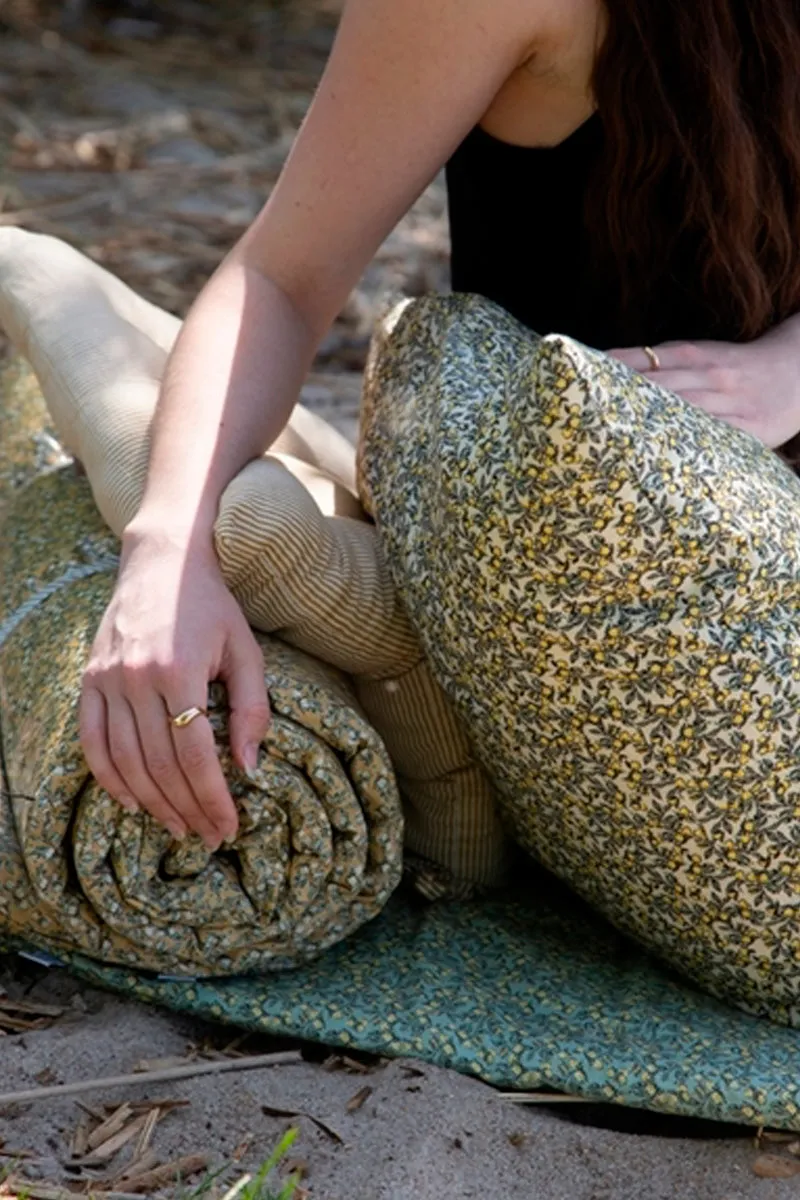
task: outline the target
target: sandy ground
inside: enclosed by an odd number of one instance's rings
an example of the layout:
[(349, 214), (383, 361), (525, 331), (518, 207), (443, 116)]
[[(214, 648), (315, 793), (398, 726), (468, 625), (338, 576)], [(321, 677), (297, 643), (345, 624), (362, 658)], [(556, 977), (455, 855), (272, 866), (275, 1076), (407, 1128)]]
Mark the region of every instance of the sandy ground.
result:
[[(139, 24), (83, 13), (68, 39), (40, 28), (36, 0), (4, 1), (0, 16), (0, 220), (58, 234), (82, 248), (165, 307), (182, 314), (203, 281), (266, 197), (307, 104), (330, 41), (330, 17), (297, 23), (265, 5), (230, 6), (219, 30), (208, 8), (188, 0), (145, 8)], [(321, 1200), (424, 1200), (535, 1197), (545, 1200), (771, 1200), (800, 1195), (800, 1179), (760, 1179), (753, 1170), (763, 1150), (780, 1151), (788, 1170), (794, 1163), (784, 1146), (754, 1146), (752, 1132), (587, 1106), (527, 1108), (510, 1104), (476, 1081), (428, 1066), (398, 1062), (331, 1069), (319, 1047), (300, 1063), (261, 1071), (89, 1094), (82, 1098), (100, 1117), (103, 1104), (178, 1099), (189, 1102), (166, 1115), (155, 1130), (151, 1152), (161, 1163), (201, 1151), (223, 1172), (210, 1194), (220, 1196), (246, 1171), (258, 1166), (290, 1125), (298, 1126), (299, 1138), (289, 1157), (305, 1166), (302, 1192)], [(61, 974), (0, 957), (0, 997), (64, 1008), (57, 1020), (22, 1017), (38, 1027), (0, 1037), (0, 1091), (127, 1073), (143, 1060), (217, 1052), (236, 1035), (88, 990)], [(447, 236), (442, 183), (437, 181), (386, 243), (323, 348), (304, 399), (352, 434), (356, 422), (359, 377), (378, 296), (390, 289), (422, 290), (446, 286)], [(122, 1148), (103, 1169), (69, 1169), (71, 1144), (85, 1111), (71, 1098), (0, 1108), (0, 1178), (6, 1163), (47, 1200), (54, 1184), (86, 1190), (91, 1179), (119, 1177), (133, 1146)], [(276, 1045), (249, 1037), (238, 1052), (266, 1052)], [(263, 1107), (308, 1114), (295, 1118), (265, 1114)]]
[[(303, 1187), (315, 1200), (481, 1200), (526, 1197), (548, 1200), (779, 1200), (800, 1195), (800, 1179), (760, 1179), (753, 1172), (759, 1157), (751, 1131), (594, 1106), (590, 1109), (525, 1107), (510, 1104), (480, 1082), (422, 1064), (401, 1061), (366, 1065), (365, 1074), (331, 1064), (322, 1048), (306, 1047), (310, 1061), (252, 1072), (92, 1093), (80, 1098), (94, 1109), (139, 1100), (186, 1100), (189, 1106), (173, 1110), (158, 1126), (152, 1147), (163, 1162), (205, 1150), (214, 1168), (226, 1167), (217, 1184), (217, 1195), (262, 1161), (286, 1129), (296, 1125), (300, 1135), (289, 1156), (305, 1168)], [(63, 974), (16, 963), (0, 964), (0, 987), (16, 998), (64, 1006), (64, 1016), (45, 1029), (5, 1037), (0, 1050), (1, 1089), (70, 1082), (132, 1071), (140, 1062), (228, 1046), (235, 1034), (85, 989)], [(83, 1111), (73, 1098), (0, 1108), (0, 1143), (6, 1155), (27, 1151), (18, 1172), (32, 1180), (64, 1183), (77, 1175), (66, 1168), (71, 1140)], [(250, 1038), (236, 1049), (252, 1055), (285, 1046), (265, 1039)], [(113, 1160), (112, 1168), (85, 1174), (105, 1176), (121, 1171), (125, 1150)], [(266, 1115), (263, 1107), (307, 1114), (296, 1118)]]

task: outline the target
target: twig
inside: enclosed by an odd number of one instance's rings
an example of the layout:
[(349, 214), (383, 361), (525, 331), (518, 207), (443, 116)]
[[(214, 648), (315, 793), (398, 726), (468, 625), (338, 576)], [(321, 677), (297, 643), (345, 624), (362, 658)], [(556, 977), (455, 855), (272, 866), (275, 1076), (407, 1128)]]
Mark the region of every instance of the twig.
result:
[(222, 1198), (222, 1200), (234, 1200), (252, 1180), (252, 1175), (245, 1174), (228, 1190)]
[(202, 1153), (187, 1156), (155, 1168), (150, 1171), (134, 1177), (125, 1178), (124, 1185), (129, 1193), (151, 1193), (175, 1181), (182, 1181), (206, 1169), (208, 1165), (208, 1156)]
[(286, 1051), (271, 1054), (207, 1063), (198, 1063), (161, 1071), (136, 1073), (127, 1075), (94, 1079), (73, 1083), (0, 1094), (0, 1105), (27, 1103), (43, 1099), (78, 1094), (98, 1089), (126, 1087), (142, 1084), (149, 1084), (220, 1073), (265, 1068), (296, 1063), (303, 1060), (299, 1051)]
[[(18, 1177), (11, 1177), (5, 1181), (5, 1186), (15, 1189), (19, 1195), (27, 1197), (31, 1200), (75, 1200), (76, 1193), (65, 1188), (43, 1185)], [(103, 1191), (96, 1189), (91, 1193), (98, 1200), (142, 1200), (140, 1195), (130, 1193), (110, 1191)], [(14, 1200), (12, 1195), (8, 1200)]]
[(603, 1102), (595, 1099), (567, 1094), (554, 1093), (497, 1092), (498, 1097), (515, 1104), (560, 1104), (564, 1103), (581, 1104), (595, 1104)]

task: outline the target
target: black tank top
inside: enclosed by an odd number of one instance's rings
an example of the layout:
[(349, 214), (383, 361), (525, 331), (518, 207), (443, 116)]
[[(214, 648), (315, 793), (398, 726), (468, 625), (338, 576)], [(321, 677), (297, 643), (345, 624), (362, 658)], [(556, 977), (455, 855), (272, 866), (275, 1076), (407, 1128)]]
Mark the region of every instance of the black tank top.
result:
[[(592, 264), (585, 215), (588, 191), (592, 185), (602, 186), (604, 130), (597, 113), (555, 148), (526, 148), (503, 142), (477, 127), (466, 138), (447, 165), (447, 178), (452, 247), (452, 286), (455, 291), (476, 292), (496, 301), (537, 333), (561, 332), (596, 348), (605, 349), (678, 339), (720, 338), (737, 341), (733, 331), (725, 329), (704, 306), (696, 270), (697, 255), (684, 240), (662, 281), (635, 297), (627, 318), (620, 315), (618, 284), (609, 265)], [(664, 218), (680, 222), (680, 196), (664, 197)]]

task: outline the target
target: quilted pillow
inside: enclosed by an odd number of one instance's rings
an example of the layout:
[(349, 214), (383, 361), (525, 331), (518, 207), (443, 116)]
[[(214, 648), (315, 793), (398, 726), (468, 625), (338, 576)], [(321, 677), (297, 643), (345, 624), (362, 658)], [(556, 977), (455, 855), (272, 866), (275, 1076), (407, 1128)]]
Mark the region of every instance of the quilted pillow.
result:
[(462, 716), (478, 755), (499, 788), (506, 817), (521, 845), (631, 935), (717, 995), (781, 1021), (800, 1021), (800, 481), (760, 442), (695, 408), (600, 353), (558, 335), (539, 339), (489, 301), (458, 295), (405, 302), (386, 319), (376, 337), (367, 378), (359, 465), (362, 499), (375, 516), (395, 579), (435, 672)]

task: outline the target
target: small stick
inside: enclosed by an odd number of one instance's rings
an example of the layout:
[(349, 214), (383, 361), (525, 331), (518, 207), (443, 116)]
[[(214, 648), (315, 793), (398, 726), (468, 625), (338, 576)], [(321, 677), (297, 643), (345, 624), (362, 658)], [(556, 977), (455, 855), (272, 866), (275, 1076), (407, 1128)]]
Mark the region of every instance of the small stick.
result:
[(605, 1103), (594, 1099), (566, 1094), (552, 1093), (497, 1092), (500, 1098), (515, 1104), (561, 1104), (565, 1103), (580, 1104), (592, 1104)]
[(93, 1150), (112, 1137), (126, 1124), (133, 1111), (129, 1104), (123, 1104), (110, 1116), (99, 1125), (88, 1137), (88, 1149)]
[(184, 1157), (134, 1177), (125, 1178), (124, 1186), (129, 1193), (151, 1193), (177, 1180), (184, 1180), (206, 1169), (208, 1165), (208, 1156), (204, 1154), (197, 1154)]
[(229, 1189), (222, 1198), (222, 1200), (234, 1200), (252, 1180), (252, 1175), (246, 1173), (243, 1177)]
[(127, 1075), (93, 1079), (70, 1084), (56, 1085), (15, 1092), (0, 1094), (0, 1105), (35, 1102), (42, 1099), (74, 1095), (98, 1089), (128, 1087), (140, 1084), (150, 1084), (234, 1071), (242, 1071), (296, 1063), (303, 1060), (299, 1051), (286, 1051), (277, 1053), (229, 1060), (200, 1063), (160, 1071), (136, 1073)]
[(162, 1110), (156, 1106), (147, 1114), (144, 1125), (133, 1152), (133, 1160), (139, 1160), (145, 1153), (149, 1149), (156, 1126), (162, 1115)]
[[(11, 1177), (6, 1182), (6, 1186), (13, 1188), (21, 1195), (27, 1197), (31, 1200), (75, 1200), (76, 1193), (63, 1188), (41, 1185), (25, 1179)], [(91, 1194), (99, 1200), (142, 1200), (140, 1195), (121, 1192), (95, 1190)]]
[(73, 1160), (72, 1166), (103, 1166), (113, 1158), (118, 1152), (122, 1148), (135, 1137), (140, 1134), (147, 1119), (146, 1116), (140, 1116), (126, 1127), (124, 1127), (107, 1140), (89, 1151), (87, 1155), (79, 1159)]
[(129, 1163), (111, 1179), (109, 1186), (119, 1190), (124, 1190), (128, 1179), (134, 1179), (140, 1175), (150, 1171), (160, 1163), (157, 1153), (149, 1150), (141, 1158), (133, 1160)]

